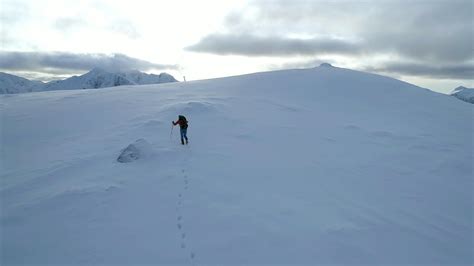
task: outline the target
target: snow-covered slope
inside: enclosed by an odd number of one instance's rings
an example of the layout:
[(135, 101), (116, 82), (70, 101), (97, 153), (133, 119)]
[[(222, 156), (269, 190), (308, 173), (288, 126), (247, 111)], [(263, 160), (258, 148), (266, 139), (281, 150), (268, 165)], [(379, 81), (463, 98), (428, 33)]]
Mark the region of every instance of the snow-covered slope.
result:
[(461, 86), (455, 89), (454, 89), (451, 95), (459, 99), (470, 103), (474, 103), (474, 88), (468, 88)]
[(132, 85), (155, 84), (171, 82), (177, 82), (177, 80), (172, 76), (166, 73), (162, 73), (158, 75), (143, 73), (139, 71), (119, 72), (110, 72), (100, 68), (95, 68), (85, 74), (80, 76), (76, 76), (63, 80), (56, 80), (45, 84), (40, 82), (30, 81), (26, 79), (12, 75), (0, 73), (0, 94), (14, 93), (18, 93), (36, 91), (64, 90), (87, 89), (92, 89), (125, 85)]
[[(181, 264), (200, 265), (275, 264), (296, 265), (473, 265), (473, 242), (472, 105), (462, 104), (456, 99), (389, 78), (333, 67), (319, 67), (312, 69), (277, 71), (193, 82), (121, 87), (98, 90), (57, 91), (0, 96), (3, 128), (1, 142), (1, 264), (92, 265), (162, 265)], [(180, 113), (188, 117), (190, 145), (182, 147), (178, 140), (179, 129), (171, 130), (171, 123)], [(116, 162), (122, 150), (134, 146), (139, 159), (128, 163)]]
[(0, 94), (5, 94), (20, 93), (36, 91), (40, 90), (44, 84), (38, 81), (31, 81), (27, 79), (6, 73), (0, 72)]

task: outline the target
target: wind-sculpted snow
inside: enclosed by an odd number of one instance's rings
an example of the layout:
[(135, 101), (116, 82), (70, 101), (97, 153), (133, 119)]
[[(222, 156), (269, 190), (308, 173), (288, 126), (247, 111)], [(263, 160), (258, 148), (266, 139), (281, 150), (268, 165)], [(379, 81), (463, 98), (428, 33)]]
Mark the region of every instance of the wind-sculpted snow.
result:
[(183, 113), (191, 113), (196, 114), (206, 112), (211, 112), (215, 109), (214, 104), (207, 102), (203, 102), (191, 101), (193, 102), (188, 102), (184, 104), (181, 104), (175, 107)]
[(151, 152), (150, 144), (145, 140), (143, 139), (139, 139), (122, 150), (118, 158), (117, 159), (118, 162), (123, 163), (128, 163), (144, 157)]
[[(472, 265), (473, 261), (472, 140), (473, 106), (409, 84), (385, 77), (333, 67), (324, 66), (312, 69), (277, 71), (210, 80), (142, 86), (127, 86), (98, 90), (62, 91), (1, 96), (2, 127), (0, 177), (1, 265), (299, 265)], [(120, 152), (138, 139), (146, 139), (147, 155), (129, 163), (116, 162)], [(180, 145), (178, 127), (171, 126), (181, 113), (190, 121), (188, 132), (190, 145)]]

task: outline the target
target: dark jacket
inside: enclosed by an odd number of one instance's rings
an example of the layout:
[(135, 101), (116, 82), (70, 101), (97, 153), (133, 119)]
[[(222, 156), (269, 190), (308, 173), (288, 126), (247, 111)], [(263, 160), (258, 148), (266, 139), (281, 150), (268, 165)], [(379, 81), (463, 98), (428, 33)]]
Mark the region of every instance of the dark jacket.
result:
[(185, 129), (189, 128), (188, 127), (188, 123), (186, 119), (180, 118), (178, 121), (174, 122), (175, 121), (171, 122), (174, 124), (172, 125), (178, 125), (179, 123), (180, 127), (180, 128)]

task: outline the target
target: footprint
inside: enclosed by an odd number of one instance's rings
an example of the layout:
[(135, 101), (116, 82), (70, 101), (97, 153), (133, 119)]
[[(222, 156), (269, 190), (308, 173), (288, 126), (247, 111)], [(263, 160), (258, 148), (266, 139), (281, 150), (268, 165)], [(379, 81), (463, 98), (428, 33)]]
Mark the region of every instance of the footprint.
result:
[[(181, 237), (181, 241), (180, 245), (181, 249), (186, 249), (187, 245), (186, 240), (187, 236), (187, 232), (183, 229), (182, 222), (183, 219), (181, 207), (183, 203), (182, 201), (183, 199), (184, 194), (183, 192), (184, 190), (188, 190), (189, 181), (188, 179), (188, 175), (186, 174), (184, 168), (180, 171), (183, 173), (184, 189), (181, 193), (178, 193), (178, 200), (176, 209), (177, 211), (177, 225)], [(194, 260), (195, 256), (195, 252), (191, 252), (190, 254), (189, 252), (190, 260)]]

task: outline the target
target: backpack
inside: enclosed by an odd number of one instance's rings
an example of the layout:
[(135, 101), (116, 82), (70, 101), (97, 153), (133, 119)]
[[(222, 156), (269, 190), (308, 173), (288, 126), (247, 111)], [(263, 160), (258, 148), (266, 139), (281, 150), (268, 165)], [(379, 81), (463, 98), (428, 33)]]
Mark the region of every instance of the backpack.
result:
[(184, 128), (188, 128), (188, 122), (186, 118), (184, 117), (186, 116), (180, 115), (178, 117), (178, 121), (183, 121), (180, 124), (180, 126)]

